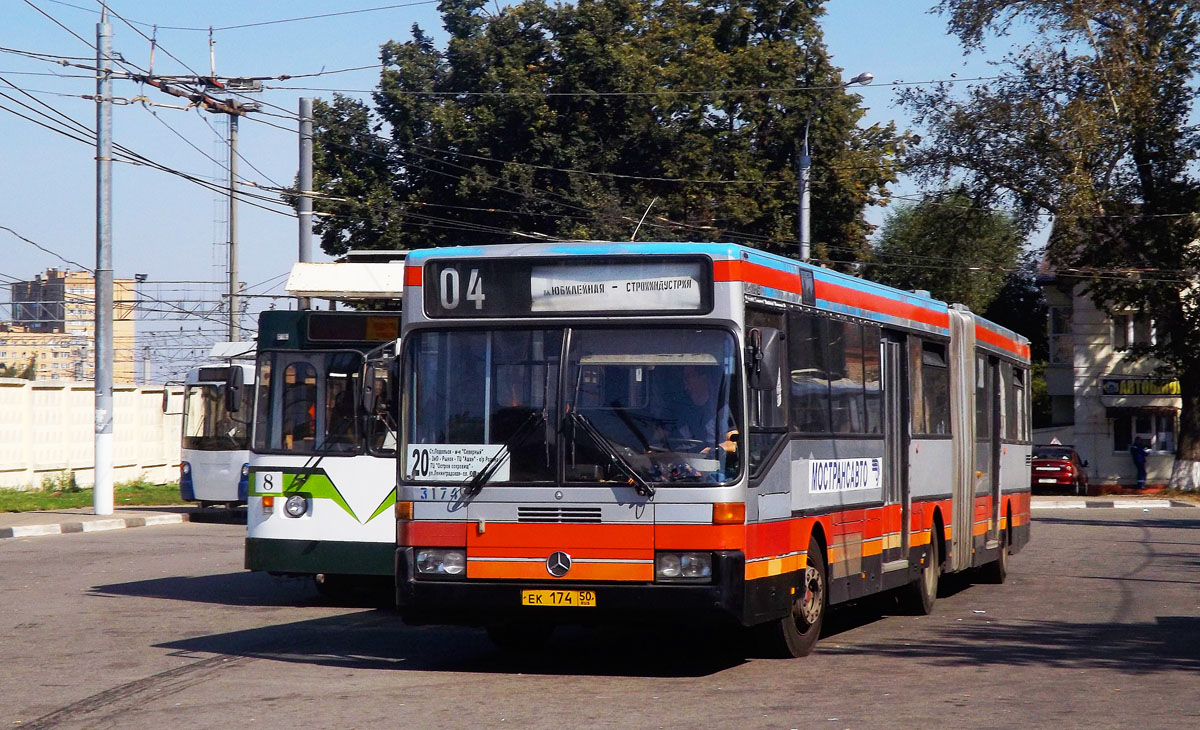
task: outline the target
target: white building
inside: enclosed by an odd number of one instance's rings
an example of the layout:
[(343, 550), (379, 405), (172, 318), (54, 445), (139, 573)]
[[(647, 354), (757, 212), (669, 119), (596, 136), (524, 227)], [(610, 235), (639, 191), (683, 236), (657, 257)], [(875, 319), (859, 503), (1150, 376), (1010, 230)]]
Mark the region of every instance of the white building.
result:
[(1133, 356), (1130, 346), (1153, 343), (1155, 336), (1153, 322), (1144, 313), (1130, 311), (1111, 317), (1096, 307), (1077, 278), (1063, 279), (1051, 275), (1040, 278), (1049, 306), (1049, 360), (1046, 377), (1051, 403), (1052, 427), (1035, 430), (1035, 443), (1048, 443), (1055, 436), (1064, 444), (1073, 444), (1081, 457), (1089, 462), (1087, 469), (1091, 491), (1136, 485), (1136, 474), (1129, 446), (1137, 438), (1151, 448), (1146, 464), (1148, 485), (1165, 485), (1169, 480), (1174, 460), (1177, 427), (1181, 401), (1178, 381), (1159, 372), (1160, 363), (1152, 358)]

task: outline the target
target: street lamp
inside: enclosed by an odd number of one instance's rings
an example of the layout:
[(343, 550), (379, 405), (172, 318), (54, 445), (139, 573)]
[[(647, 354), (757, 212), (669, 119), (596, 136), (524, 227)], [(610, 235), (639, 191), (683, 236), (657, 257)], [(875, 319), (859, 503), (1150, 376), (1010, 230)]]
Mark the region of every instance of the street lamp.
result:
[[(809, 153), (808, 136), (811, 120), (818, 105), (815, 101), (811, 105), (805, 122), (801, 153), (798, 160), (798, 181), (799, 193), (798, 232), (801, 261), (807, 262), (810, 257), (811, 240), (810, 235), (810, 176), (811, 158)], [(837, 86), (831, 90), (840, 90), (856, 84), (868, 84), (875, 78), (870, 72), (864, 72)]]

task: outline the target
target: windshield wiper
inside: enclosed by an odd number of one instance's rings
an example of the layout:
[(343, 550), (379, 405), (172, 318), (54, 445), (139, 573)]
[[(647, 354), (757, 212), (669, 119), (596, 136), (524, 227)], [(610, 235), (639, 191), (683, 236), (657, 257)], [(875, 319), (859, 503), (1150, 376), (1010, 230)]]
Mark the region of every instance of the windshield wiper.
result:
[(545, 419), (545, 410), (530, 413), (526, 420), (513, 432), (500, 448), (466, 484), (466, 496), (473, 496), (479, 493), (484, 485), (489, 481), (500, 467), (509, 457), (511, 449), (517, 445), (534, 427)]
[(629, 479), (629, 484), (634, 487), (636, 492), (642, 496), (655, 496), (655, 490), (613, 447), (609, 442), (594, 426), (587, 418), (577, 411), (568, 411), (566, 418), (577, 428), (587, 435), (601, 450), (609, 459), (611, 464), (626, 475)]

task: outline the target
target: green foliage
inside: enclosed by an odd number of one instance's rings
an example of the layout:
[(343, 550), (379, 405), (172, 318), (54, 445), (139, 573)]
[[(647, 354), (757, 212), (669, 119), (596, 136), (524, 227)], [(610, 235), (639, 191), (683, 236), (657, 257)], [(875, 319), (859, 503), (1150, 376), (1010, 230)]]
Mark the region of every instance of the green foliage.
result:
[(862, 215), (866, 205), (883, 200), (895, 176), (894, 158), (907, 141), (891, 125), (859, 130), (860, 98), (837, 87), (843, 79), (826, 54), (817, 22), (824, 3), (757, 0), (735, 5), (711, 0), (585, 0), (567, 5), (528, 0), (493, 11), (481, 0), (443, 0), (440, 7), (451, 40), (442, 51), (415, 25), (410, 41), (385, 43), (379, 56), (384, 65), (372, 108), (341, 96), (315, 104), (314, 184), (326, 197), (317, 201), (317, 228), (324, 250), (333, 256), (352, 248), (404, 248), (553, 239), (628, 240), (646, 210), (651, 210), (637, 236), (651, 240), (735, 240), (785, 252), (796, 250), (796, 151), (806, 118), (811, 115), (814, 256), (851, 261), (864, 257), (871, 228)]
[[(19, 512), (90, 507), (93, 503), (93, 492), (91, 488), (72, 490), (60, 475), (43, 481), (43, 488), (24, 490), (0, 489), (0, 512)], [(129, 482), (114, 484), (114, 506), (118, 508), (125, 506), (154, 506), (187, 504), (180, 499), (178, 484), (157, 485), (140, 479)]]
[(21, 367), (18, 365), (6, 365), (0, 362), (0, 377), (15, 378), (30, 380), (36, 379), (36, 362), (31, 358), (27, 366)]
[(1023, 228), (1032, 228), (1049, 215), (1055, 224), (1046, 255), (1061, 281), (1081, 283), (1100, 308), (1111, 313), (1131, 309), (1151, 315), (1159, 335), (1149, 352), (1179, 379), (1183, 393), (1178, 456), (1191, 460), (1200, 459), (1200, 348), (1200, 301), (1195, 277), (1200, 264), (1200, 188), (1194, 167), (1200, 150), (1200, 128), (1194, 124), (1195, 77), (1200, 67), (1200, 3), (1195, 0), (1080, 0), (1068, 3), (1045, 0), (941, 0), (938, 6), (969, 50), (981, 47), (1015, 23), (1031, 24), (1037, 31), (1034, 42), (1013, 51), (1000, 78), (975, 86), (959, 97), (950, 87), (906, 91), (901, 97), (929, 132), (922, 147), (907, 160), (934, 186), (952, 177), (962, 182), (976, 200), (1013, 207)]
[(1022, 243), (1022, 236), (1017, 226), (1006, 215), (977, 207), (965, 191), (959, 189), (928, 196), (920, 203), (903, 207), (886, 219), (873, 252), (873, 262), (865, 268), (865, 277), (902, 289), (925, 289), (937, 298), (966, 305), (973, 311), (982, 314), (998, 295), (1006, 282), (1008, 272), (1015, 270)]
[(54, 492), (77, 493), (82, 491), (76, 481), (74, 474), (69, 470), (64, 470), (56, 474), (43, 476), (41, 483), (41, 491), (46, 492)]

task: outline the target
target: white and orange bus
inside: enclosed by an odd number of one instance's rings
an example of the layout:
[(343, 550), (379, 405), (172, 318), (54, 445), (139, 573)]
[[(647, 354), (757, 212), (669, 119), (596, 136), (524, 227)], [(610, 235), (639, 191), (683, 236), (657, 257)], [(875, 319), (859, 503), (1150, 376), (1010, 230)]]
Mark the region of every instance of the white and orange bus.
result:
[(415, 251), (407, 256), (405, 277), (396, 574), (398, 607), (406, 622), (482, 624), (500, 646), (527, 646), (548, 636), (556, 624), (619, 620), (721, 621), (752, 628), (772, 653), (799, 657), (813, 650), (829, 605), (898, 588), (915, 612), (932, 611), (940, 574), (978, 568), (991, 580), (1004, 580), (1010, 556), (1029, 540), (1029, 349), (1027, 340), (958, 306), (734, 244), (666, 243), (549, 243)]

